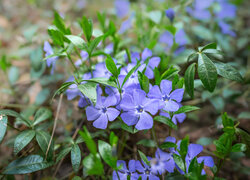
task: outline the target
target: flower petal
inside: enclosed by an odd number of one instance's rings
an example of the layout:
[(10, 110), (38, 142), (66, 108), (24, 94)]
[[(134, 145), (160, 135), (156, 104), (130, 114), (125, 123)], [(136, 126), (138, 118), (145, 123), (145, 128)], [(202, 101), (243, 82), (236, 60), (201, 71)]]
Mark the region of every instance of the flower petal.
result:
[(176, 100), (177, 102), (181, 102), (183, 97), (184, 91), (184, 89), (178, 89), (174, 90), (170, 95), (170, 98)]
[(160, 85), (161, 91), (163, 95), (169, 95), (172, 89), (172, 82), (168, 80), (162, 80)]
[(163, 107), (164, 110), (173, 112), (178, 110), (179, 109), (179, 105), (175, 102), (171, 100), (167, 101), (165, 103), (164, 109)]
[(214, 162), (212, 157), (210, 156), (202, 156), (197, 159), (198, 163), (202, 163), (200, 162), (204, 161), (204, 165), (209, 167), (213, 167), (214, 166)]
[(203, 149), (202, 145), (196, 144), (189, 144), (188, 149), (188, 155), (190, 159), (193, 159), (195, 157), (200, 153), (201, 153)]
[(157, 100), (155, 100), (147, 99), (146, 104), (144, 104), (144, 110), (149, 112), (153, 115), (154, 115), (158, 112), (159, 106), (159, 104)]
[(136, 112), (129, 111), (127, 112), (125, 112), (121, 114), (121, 117), (124, 122), (125, 123), (129, 126), (136, 124), (138, 120), (138, 116), (134, 113)]
[(92, 121), (98, 118), (101, 114), (100, 110), (95, 108), (96, 107), (90, 106), (89, 105), (86, 109), (86, 113), (87, 119), (88, 121)]
[(151, 129), (153, 125), (153, 119), (148, 113), (144, 112), (140, 114), (140, 117), (138, 122), (135, 127), (137, 128), (135, 129), (142, 130), (147, 129)]
[(100, 129), (106, 129), (107, 128), (108, 120), (107, 115), (105, 114), (101, 114), (101, 116), (99, 116), (99, 118), (93, 122), (93, 126)]
[(114, 108), (107, 108), (107, 112), (106, 113), (108, 117), (108, 120), (111, 121), (115, 120), (120, 113), (121, 112)]
[(142, 105), (142, 102), (145, 100), (146, 96), (146, 95), (145, 91), (138, 89), (137, 89), (133, 91), (133, 97), (135, 106), (136, 105)]
[(148, 97), (152, 98), (161, 99), (162, 98), (162, 94), (159, 87), (160, 86), (154, 85), (149, 91), (148, 95), (147, 93)]
[(126, 111), (130, 110), (135, 109), (135, 105), (134, 105), (132, 96), (128, 94), (125, 94), (122, 99), (120, 105), (121, 108), (125, 111)]

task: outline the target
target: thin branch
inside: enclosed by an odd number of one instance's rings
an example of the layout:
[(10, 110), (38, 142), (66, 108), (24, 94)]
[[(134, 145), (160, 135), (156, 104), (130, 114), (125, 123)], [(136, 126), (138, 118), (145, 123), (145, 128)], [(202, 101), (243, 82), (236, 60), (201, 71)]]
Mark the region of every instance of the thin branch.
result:
[(46, 158), (47, 160), (47, 156), (52, 142), (55, 131), (56, 128), (59, 115), (60, 107), (61, 109), (61, 104), (63, 96), (63, 94), (60, 95), (59, 103), (58, 103), (56, 115), (54, 124), (51, 137), (49, 143), (46, 153)]

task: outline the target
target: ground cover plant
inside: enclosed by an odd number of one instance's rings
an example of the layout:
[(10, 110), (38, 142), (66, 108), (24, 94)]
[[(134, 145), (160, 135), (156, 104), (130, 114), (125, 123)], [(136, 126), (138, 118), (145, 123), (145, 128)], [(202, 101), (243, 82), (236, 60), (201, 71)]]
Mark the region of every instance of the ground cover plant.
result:
[[(2, 99), (0, 103), (0, 179), (102, 179), (132, 180), (183, 179), (247, 179), (249, 175), (250, 136), (249, 131), (249, 37), (249, 14), (246, 8), (249, 3), (238, 0), (180, 1), (130, 1), (126, 0), (104, 1), (73, 1), (69, 3), (61, 1), (43, 2), (31, 0), (23, 7), (25, 16), (29, 7), (36, 16), (40, 9), (44, 11), (35, 22), (28, 24), (24, 23), (21, 39), (17, 50), (12, 50), (6, 42), (7, 35), (0, 38), (2, 47), (0, 63), (3, 85), (1, 89)], [(12, 19), (17, 14), (8, 15), (7, 8), (21, 8), (18, 0), (16, 6), (4, 1), (2, 11), (7, 16), (0, 16), (0, 29), (4, 34), (8, 28), (16, 28), (7, 23), (7, 18)], [(38, 21), (48, 16), (46, 23)], [(42, 9), (51, 4), (55, 5), (49, 9)], [(23, 21), (21, 16), (19, 21)]]

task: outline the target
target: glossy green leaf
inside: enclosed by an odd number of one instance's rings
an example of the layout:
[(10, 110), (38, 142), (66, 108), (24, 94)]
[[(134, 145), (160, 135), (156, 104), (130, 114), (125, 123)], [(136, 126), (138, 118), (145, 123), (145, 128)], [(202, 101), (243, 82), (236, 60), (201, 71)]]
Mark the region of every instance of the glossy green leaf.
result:
[(183, 106), (181, 107), (175, 112), (173, 113), (176, 114), (185, 113), (193, 111), (200, 109), (199, 107), (186, 105), (187, 106)]
[[(45, 156), (49, 145), (49, 143), (51, 138), (50, 134), (45, 131), (36, 131), (36, 140), (42, 151), (43, 151), (43, 152)], [(52, 160), (53, 156), (54, 144), (53, 140), (50, 146), (50, 148), (47, 155), (47, 160)]]
[(156, 144), (153, 140), (149, 139), (143, 139), (139, 141), (135, 144), (140, 145), (142, 145), (146, 147), (156, 147)]
[(93, 78), (88, 80), (84, 80), (82, 81), (93, 82), (97, 83), (107, 86), (117, 87), (117, 86), (115, 82), (110, 80), (106, 78)]
[(217, 44), (215, 43), (212, 43), (208, 44), (203, 47), (201, 47), (201, 52), (207, 49), (216, 49), (217, 48)]
[(75, 172), (78, 172), (80, 166), (81, 160), (81, 152), (79, 146), (77, 144), (73, 144), (75, 145), (72, 145), (71, 154), (71, 161), (73, 169)]
[(59, 89), (57, 89), (52, 98), (53, 100), (55, 96), (62, 93), (66, 91), (70, 85), (75, 84), (75, 82), (66, 82), (64, 83), (63, 83)]
[(50, 37), (53, 41), (54, 44), (64, 47), (64, 36), (62, 32), (57, 29), (57, 28), (53, 26), (49, 26), (48, 29), (48, 33)]
[(85, 42), (81, 37), (73, 35), (65, 35), (65, 36), (74, 46), (79, 47), (77, 48), (84, 50), (82, 49), (86, 49), (86, 45)]
[(195, 63), (194, 63), (190, 65), (185, 72), (184, 79), (185, 85), (185, 89), (192, 99), (194, 96), (194, 85), (195, 69)]
[(80, 20), (80, 25), (83, 31), (85, 36), (88, 41), (89, 43), (90, 41), (92, 36), (93, 30), (93, 23), (91, 19), (88, 19), (84, 16), (83, 15), (81, 22)]
[(34, 130), (28, 130), (21, 132), (16, 138), (14, 142), (14, 154), (16, 155), (27, 145), (28, 145), (35, 136), (35, 134), (36, 134)]
[(118, 78), (119, 73), (116, 65), (113, 59), (112, 59), (109, 55), (105, 61), (106, 65), (107, 68), (114, 77)]
[(1, 143), (5, 135), (7, 128), (8, 121), (8, 117), (5, 115), (0, 114), (0, 143)]
[(179, 155), (175, 154), (173, 154), (173, 157), (175, 162), (180, 169), (185, 172), (185, 165), (182, 159)]
[(104, 35), (102, 35), (97, 37), (93, 40), (92, 40), (89, 46), (89, 50), (88, 48), (89, 53), (89, 55), (90, 53), (91, 55), (94, 50), (103, 39), (104, 37)]
[(85, 142), (88, 148), (92, 154), (96, 155), (97, 153), (97, 148), (95, 143), (90, 134), (85, 126), (83, 128), (84, 131), (79, 131), (80, 136), (81, 135)]
[(143, 162), (149, 166), (150, 166), (150, 163), (145, 154), (139, 150), (138, 151), (140, 156)]
[(161, 76), (161, 79), (168, 79), (174, 75), (178, 72), (178, 70), (172, 66), (166, 70)]
[(142, 83), (141, 81), (142, 88), (147, 94), (149, 91), (149, 81), (148, 77), (144, 74), (142, 78)]
[(8, 78), (11, 85), (14, 85), (18, 79), (19, 77), (19, 68), (15, 66), (14, 66), (10, 67), (10, 68), (8, 72)]
[(165, 142), (161, 144), (160, 147), (162, 149), (175, 148), (177, 148), (177, 145), (175, 143), (171, 142)]
[(17, 118), (19, 118), (21, 122), (22, 122), (26, 125), (30, 127), (31, 123), (31, 121), (26, 119), (23, 117), (18, 113), (12, 110), (5, 109), (1, 109), (3, 110), (0, 110), (0, 114), (10, 116)]
[(57, 157), (56, 160), (56, 164), (68, 154), (69, 154), (70, 150), (71, 152), (72, 147), (69, 147), (65, 148), (61, 151), (60, 152)]
[(83, 84), (78, 85), (78, 89), (82, 92), (81, 93), (87, 97), (95, 104), (97, 99), (97, 92), (96, 90), (97, 84), (92, 82), (88, 82)]
[(215, 88), (217, 80), (217, 72), (216, 68), (214, 64), (205, 54), (201, 53), (199, 54), (198, 63), (198, 73), (199, 77), (201, 80), (205, 88), (209, 90), (212, 93)]
[(92, 154), (90, 154), (84, 158), (83, 163), (84, 171), (86, 175), (101, 175), (105, 172), (104, 171), (103, 165), (100, 158), (98, 154), (94, 155)]
[(241, 144), (242, 143), (246, 144), (246, 148), (245, 155), (246, 153), (247, 157), (250, 157), (250, 134), (247, 132), (239, 128), (236, 128), (236, 132), (238, 136), (239, 135), (241, 140)]
[(176, 130), (177, 130), (177, 125), (172, 122), (172, 120), (164, 116), (157, 116), (153, 119), (156, 121), (163, 123), (172, 128)]
[(231, 152), (242, 152), (246, 151), (246, 145), (242, 143), (238, 143), (234, 145), (233, 144)]
[(187, 136), (183, 139), (182, 140), (180, 144), (180, 151), (179, 152), (183, 160), (184, 160), (187, 154), (188, 150), (189, 141), (189, 137)]
[(45, 108), (42, 108), (38, 109), (38, 110), (35, 115), (33, 124), (34, 126), (52, 117), (52, 113), (49, 109)]
[(239, 82), (243, 82), (243, 79), (240, 73), (233, 67), (228, 64), (223, 63), (219, 62), (216, 62), (215, 65), (217, 69), (219, 75), (225, 78)]
[(53, 165), (53, 162), (48, 162), (44, 161), (43, 157), (42, 157), (38, 155), (30, 155), (26, 157), (22, 157), (15, 160), (8, 165), (5, 169), (3, 173), (4, 174), (26, 174), (38, 171), (44, 169), (45, 169)]
[(70, 31), (70, 29), (66, 28), (63, 18), (55, 11), (54, 14), (54, 19), (53, 24), (64, 34), (68, 34), (72, 33)]
[(98, 149), (100, 154), (102, 158), (108, 165), (114, 169), (116, 168), (117, 157), (113, 156), (112, 151), (113, 151), (111, 145), (110, 145), (107, 143), (101, 140), (99, 140), (98, 143)]

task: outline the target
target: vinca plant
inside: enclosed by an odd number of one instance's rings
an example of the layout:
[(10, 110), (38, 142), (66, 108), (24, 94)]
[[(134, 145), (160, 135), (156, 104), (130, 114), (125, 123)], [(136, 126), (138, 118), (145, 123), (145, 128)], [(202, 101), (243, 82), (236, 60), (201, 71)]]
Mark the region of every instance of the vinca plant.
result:
[[(11, 179), (21, 175), (26, 179), (95, 179), (132, 180), (185, 179), (195, 180), (208, 179), (224, 179), (226, 170), (231, 165), (249, 176), (248, 168), (234, 160), (243, 157), (250, 157), (250, 135), (246, 129), (241, 126), (241, 119), (248, 119), (249, 112), (238, 110), (239, 117), (235, 118), (230, 111), (226, 112), (224, 99), (237, 95), (230, 88), (237, 85), (242, 88), (237, 96), (244, 94), (249, 84), (246, 67), (237, 66), (231, 61), (237, 54), (229, 47), (238, 34), (233, 30), (232, 20), (236, 15), (240, 2), (226, 0), (188, 1), (152, 1), (142, 2), (123, 0), (114, 0), (112, 12), (103, 10), (92, 16), (87, 15), (79, 16), (73, 21), (69, 21), (66, 15), (54, 10), (47, 31), (47, 36), (37, 48), (30, 53), (31, 75), (34, 83), (39, 81), (42, 85), (42, 89), (31, 108), (23, 108), (19, 110), (5, 106), (0, 111), (0, 140), (2, 148), (11, 144), (12, 158), (0, 163), (0, 179)], [(191, 131), (186, 128), (206, 119), (210, 120), (205, 128), (201, 129), (196, 142)], [(2, 56), (0, 66), (4, 73), (15, 71), (6, 56)], [(210, 116), (204, 111), (211, 103), (216, 113)], [(10, 79), (12, 94), (17, 91), (14, 79)], [(70, 121), (70, 127), (66, 126), (64, 121)], [(241, 38), (241, 46), (244, 50), (244, 42)], [(14, 137), (7, 136), (15, 131)], [(214, 137), (205, 137), (212, 133)], [(242, 53), (239, 58), (245, 58)], [(235, 103), (231, 97), (230, 103)]]

